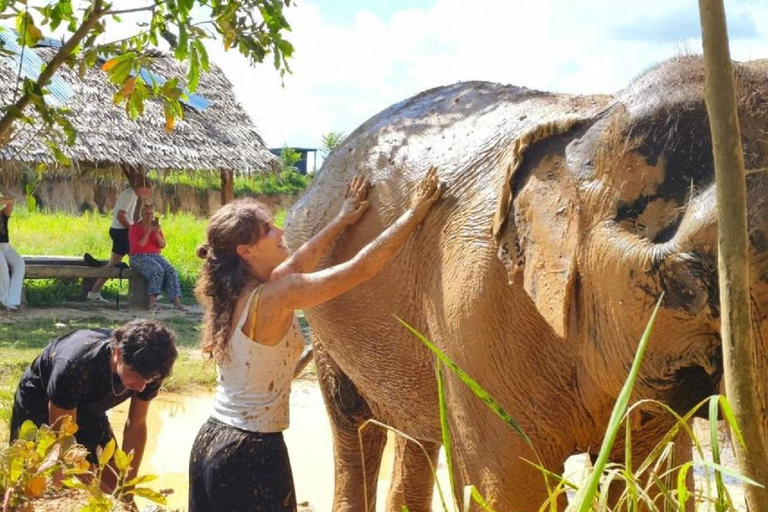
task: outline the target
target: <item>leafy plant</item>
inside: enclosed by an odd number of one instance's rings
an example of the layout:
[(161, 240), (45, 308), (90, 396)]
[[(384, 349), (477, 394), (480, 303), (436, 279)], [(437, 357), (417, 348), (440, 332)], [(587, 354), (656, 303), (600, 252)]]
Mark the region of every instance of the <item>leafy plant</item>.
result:
[[(24, 422), (19, 431), (19, 437), (0, 453), (0, 492), (3, 496), (3, 512), (14, 510), (33, 510), (26, 505), (47, 493), (59, 491), (65, 488), (80, 489), (87, 492), (88, 502), (79, 512), (111, 512), (119, 500), (134, 496), (140, 496), (163, 505), (166, 503), (165, 496), (150, 489), (138, 486), (156, 478), (150, 475), (127, 479), (133, 456), (116, 447), (114, 439), (98, 452), (98, 463), (93, 469), (87, 459), (88, 453), (86, 448), (77, 443), (74, 436), (78, 427), (67, 414), (52, 426), (43, 425), (38, 429), (31, 420)], [(100, 485), (101, 478), (106, 471), (113, 471), (117, 479), (117, 486), (113, 494), (103, 492)]]
[(3, 511), (14, 509), (33, 499), (40, 497), (48, 488), (61, 489), (66, 479), (76, 475), (82, 475), (88, 473), (87, 451), (81, 446), (75, 443), (74, 437), (77, 427), (67, 415), (62, 421), (58, 430), (45, 426), (39, 429), (30, 421), (25, 422), (21, 427), (18, 438), (0, 454), (0, 491), (4, 496)]
[[(119, 9), (106, 0), (92, 0), (82, 12), (74, 8), (72, 0), (47, 1), (44, 6), (30, 6), (28, 0), (0, 0), (0, 10), (4, 16), (15, 18), (18, 42), (23, 48), (32, 48), (44, 38), (43, 31), (53, 32), (63, 27), (66, 33), (61, 44), (36, 78), (19, 76), (12, 103), (5, 108), (0, 123), (0, 144), (13, 138), (12, 127), (16, 121), (41, 126), (35, 136), (45, 136), (52, 152), (60, 164), (69, 166), (69, 159), (60, 148), (60, 136), (64, 135), (68, 145), (74, 144), (76, 132), (69, 119), (70, 113), (65, 107), (54, 107), (46, 101), (47, 89), (57, 70), (64, 64), (77, 69), (82, 76), (100, 60), (109, 80), (116, 86), (115, 104), (125, 103), (126, 113), (134, 119), (142, 114), (145, 100), (155, 99), (163, 104), (166, 120), (166, 129), (171, 130), (176, 120), (182, 117), (181, 99), (187, 93), (177, 78), (161, 84), (141, 73), (142, 69), (151, 67), (151, 57), (148, 50), (159, 45), (161, 38), (168, 43), (176, 60), (187, 63), (186, 90), (194, 92), (198, 84), (200, 73), (209, 69), (209, 60), (205, 41), (219, 41), (226, 49), (235, 48), (252, 63), (261, 63), (271, 55), (275, 68), (281, 76), (290, 71), (287, 60), (293, 55), (293, 46), (283, 36), (291, 28), (282, 11), (291, 4), (289, 0), (148, 0), (138, 7)], [(126, 37), (102, 42), (109, 23), (121, 23), (121, 16), (127, 14), (137, 21), (137, 28)], [(28, 111), (31, 105), (38, 117), (31, 116)]]
[[(89, 497), (88, 504), (78, 512), (112, 512), (117, 500), (124, 501), (139, 496), (164, 506), (167, 502), (165, 495), (148, 488), (138, 486), (156, 479), (154, 475), (137, 476), (128, 480), (128, 476), (133, 458), (133, 453), (126, 453), (116, 445), (114, 438), (109, 441), (105, 447), (99, 447), (97, 454), (98, 463), (96, 467), (94, 476), (87, 483), (75, 478), (69, 478), (63, 483), (68, 487), (87, 491)], [(100, 484), (106, 471), (114, 473), (117, 483), (113, 494), (107, 494), (102, 491)]]
[(331, 131), (322, 135), (322, 139), (320, 147), (320, 151), (324, 159), (326, 157), (342, 143), (346, 137), (346, 134), (342, 132)]

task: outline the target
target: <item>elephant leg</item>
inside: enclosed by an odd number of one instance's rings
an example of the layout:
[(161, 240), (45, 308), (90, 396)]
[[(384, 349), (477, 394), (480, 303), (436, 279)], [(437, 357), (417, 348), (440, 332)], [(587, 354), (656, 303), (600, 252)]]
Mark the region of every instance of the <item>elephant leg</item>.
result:
[(426, 441), (419, 441), (424, 450), (413, 442), (399, 436), (396, 439), (392, 478), (386, 508), (387, 512), (400, 512), (404, 506), (411, 512), (430, 512), (434, 485), (434, 476), (431, 468), (437, 468), (440, 444)]
[(320, 344), (315, 342), (315, 360), (321, 389), (329, 416), (333, 435), (335, 475), (333, 512), (374, 512), (376, 503), (376, 484), (387, 434), (381, 429), (374, 426), (367, 426), (359, 435), (358, 428), (373, 416), (368, 405), (348, 376), (340, 369)]

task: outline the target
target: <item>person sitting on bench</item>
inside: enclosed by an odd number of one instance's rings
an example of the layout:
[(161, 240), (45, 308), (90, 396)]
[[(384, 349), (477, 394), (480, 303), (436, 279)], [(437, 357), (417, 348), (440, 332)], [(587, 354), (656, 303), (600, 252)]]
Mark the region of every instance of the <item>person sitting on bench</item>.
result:
[(11, 246), (9, 239), (8, 222), (13, 210), (14, 204), (14, 198), (1, 197), (0, 202), (0, 306), (10, 311), (16, 311), (21, 303), (22, 284), (25, 272), (25, 262), (15, 249)]
[(175, 269), (160, 253), (167, 244), (158, 218), (154, 214), (154, 206), (150, 204), (144, 204), (141, 209), (141, 219), (132, 225), (129, 231), (130, 251), (130, 266), (147, 279), (149, 287), (149, 307), (154, 310), (158, 308), (157, 297), (161, 290), (165, 290), (168, 301), (172, 303), (177, 310), (186, 311), (185, 307), (181, 304), (181, 290), (178, 275)]

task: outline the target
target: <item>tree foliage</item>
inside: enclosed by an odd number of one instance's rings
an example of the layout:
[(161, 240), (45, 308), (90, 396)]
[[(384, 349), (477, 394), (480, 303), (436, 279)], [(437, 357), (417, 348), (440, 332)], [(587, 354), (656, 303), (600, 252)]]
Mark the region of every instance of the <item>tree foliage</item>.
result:
[[(177, 77), (162, 83), (146, 79), (140, 70), (151, 66), (152, 50), (165, 41), (176, 59), (188, 64), (186, 91), (194, 92), (198, 84), (200, 73), (209, 69), (209, 60), (205, 42), (210, 41), (223, 45), (225, 49), (236, 49), (253, 64), (264, 62), (269, 56), (281, 77), (290, 70), (288, 60), (293, 52), (293, 46), (283, 36), (290, 28), (283, 11), (291, 5), (291, 0), (139, 0), (123, 1), (124, 9), (104, 0), (59, 0), (44, 2), (42, 6), (32, 7), (27, 0), (0, 0), (0, 10), (3, 18), (14, 18), (19, 44), (23, 47), (33, 47), (48, 33), (62, 29), (66, 32), (61, 46), (36, 79), (18, 77), (19, 86), (12, 103), (4, 107), (0, 121), (0, 143), (7, 142), (13, 135), (12, 127), (17, 120), (32, 125), (42, 122), (38, 130), (49, 135), (65, 133), (67, 144), (74, 144), (76, 133), (68, 119), (67, 108), (55, 107), (46, 102), (47, 87), (56, 71), (64, 64), (78, 70), (81, 77), (91, 68), (100, 65), (116, 88), (114, 103), (124, 105), (127, 114), (135, 119), (143, 113), (145, 100), (152, 99), (160, 101), (164, 109), (167, 130), (173, 130), (174, 122), (183, 116), (180, 100), (186, 92)], [(120, 18), (127, 15), (137, 22), (131, 34), (121, 39), (109, 39), (108, 23), (128, 24)], [(50, 147), (62, 164), (69, 163), (53, 141)], [(37, 114), (36, 118), (29, 113), (31, 107)]]
[(322, 140), (320, 148), (320, 151), (324, 159), (326, 157), (343, 142), (346, 137), (346, 134), (342, 132), (331, 131), (322, 135)]

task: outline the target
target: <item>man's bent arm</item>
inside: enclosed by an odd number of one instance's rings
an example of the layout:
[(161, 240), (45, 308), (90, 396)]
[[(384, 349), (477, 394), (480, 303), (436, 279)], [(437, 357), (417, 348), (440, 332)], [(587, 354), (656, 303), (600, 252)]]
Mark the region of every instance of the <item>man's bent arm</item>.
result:
[(123, 444), (122, 448), (124, 452), (129, 453), (133, 451), (134, 455), (130, 470), (127, 479), (130, 480), (136, 476), (141, 463), (147, 438), (147, 432), (146, 419), (150, 402), (142, 400), (137, 397), (132, 397), (127, 420), (124, 427)]
[(48, 425), (54, 426), (58, 429), (61, 425), (61, 418), (67, 415), (71, 416), (73, 423), (77, 423), (77, 408), (69, 409), (63, 409), (56, 406), (53, 402), (49, 400), (48, 404), (49, 418)]

